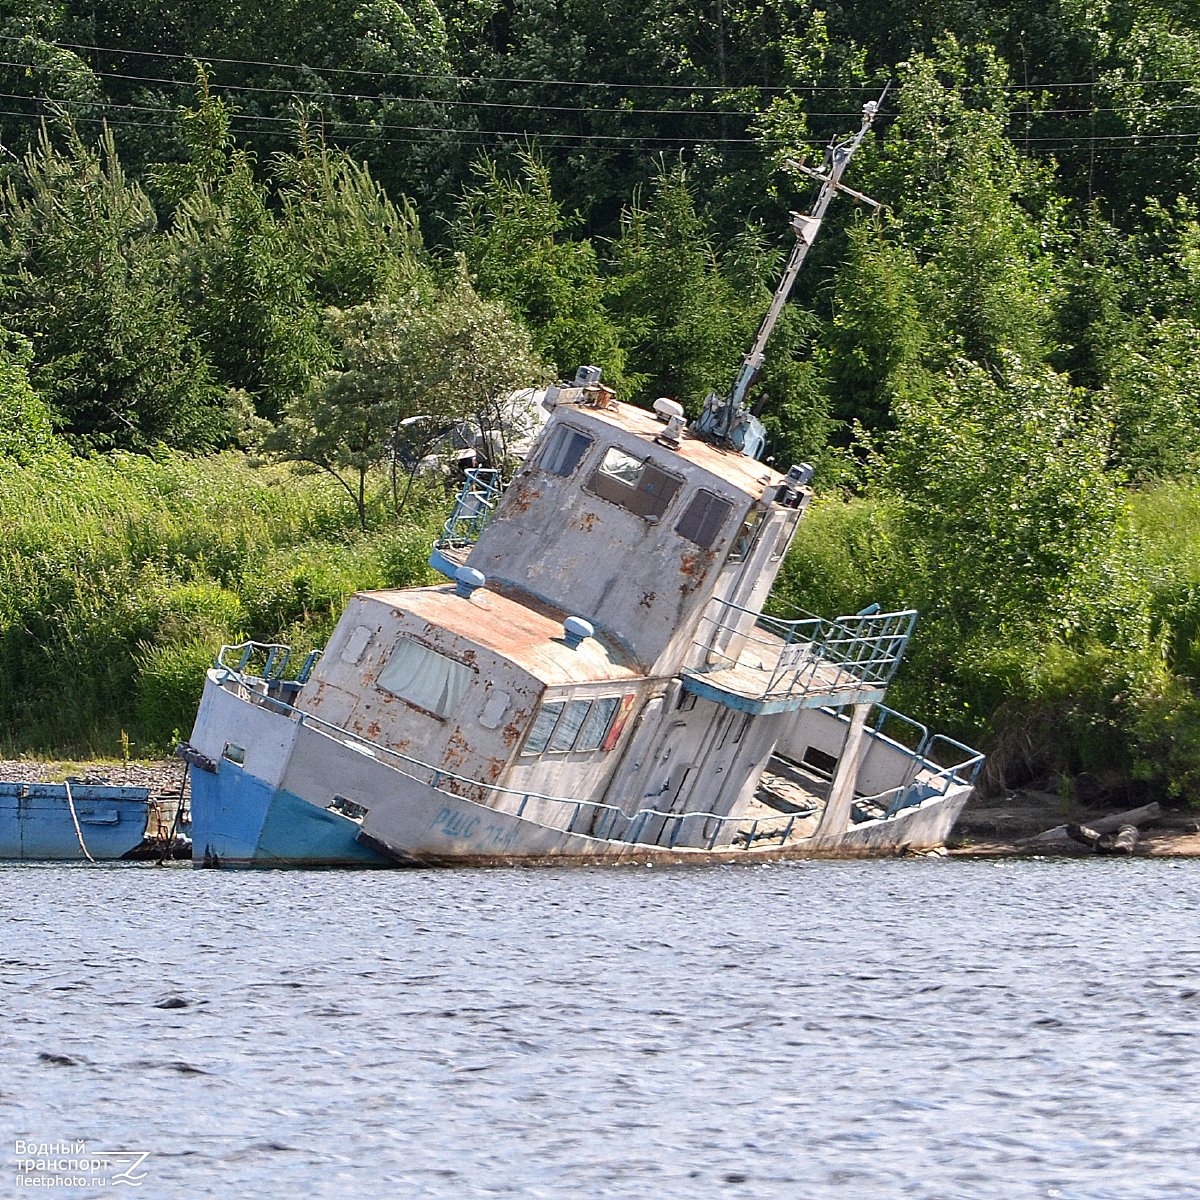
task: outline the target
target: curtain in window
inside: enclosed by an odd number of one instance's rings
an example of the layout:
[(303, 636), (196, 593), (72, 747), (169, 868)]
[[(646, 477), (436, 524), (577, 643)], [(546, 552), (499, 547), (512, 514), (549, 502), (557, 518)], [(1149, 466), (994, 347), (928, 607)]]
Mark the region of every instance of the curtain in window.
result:
[(422, 708), (444, 717), (450, 717), (470, 685), (473, 673), (471, 669), (408, 638), (402, 638), (377, 680), (379, 687)]

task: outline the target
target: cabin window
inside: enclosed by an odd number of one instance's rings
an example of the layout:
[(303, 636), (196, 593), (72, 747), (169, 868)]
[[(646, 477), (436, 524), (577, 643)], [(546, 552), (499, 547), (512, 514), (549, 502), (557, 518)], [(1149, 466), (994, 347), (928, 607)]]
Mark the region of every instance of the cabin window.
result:
[(542, 753), (546, 747), (560, 715), (565, 707), (565, 702), (557, 702), (542, 705), (533, 724), (531, 731), (522, 751), (523, 755), (533, 755)]
[(656, 521), (662, 516), (682, 482), (680, 478), (673, 476), (613, 445), (607, 450), (600, 465), (592, 475), (588, 487), (602, 498), (620, 506), (647, 520)]
[(620, 705), (620, 697), (605, 697), (594, 701), (585, 699), (580, 700), (551, 702), (541, 707), (522, 751), (523, 756), (547, 753), (585, 752), (600, 749), (604, 744)]
[(571, 475), (592, 444), (592, 439), (581, 432), (566, 425), (560, 425), (551, 437), (540, 459), (540, 465), (544, 470), (562, 477), (567, 477)]
[(765, 514), (759, 510), (751, 508), (746, 515), (735, 539), (733, 548), (728, 557), (728, 562), (737, 562), (744, 561), (752, 552), (763, 527)]
[(556, 728), (547, 749), (548, 753), (557, 753), (569, 751), (572, 747), (591, 705), (590, 700), (574, 700), (569, 703)]
[(381, 689), (440, 717), (448, 717), (455, 710), (472, 681), (473, 672), (469, 667), (407, 638), (402, 638), (378, 677), (377, 684)]
[(771, 561), (777, 561), (783, 557), (786, 552), (793, 533), (800, 518), (800, 511), (788, 513), (782, 524), (771, 555)]
[(704, 488), (696, 492), (675, 529), (681, 536), (707, 549), (712, 549), (731, 512), (732, 505)]
[(620, 697), (609, 697), (596, 700), (593, 704), (576, 742), (576, 751), (590, 751), (600, 748), (603, 744), (620, 702)]

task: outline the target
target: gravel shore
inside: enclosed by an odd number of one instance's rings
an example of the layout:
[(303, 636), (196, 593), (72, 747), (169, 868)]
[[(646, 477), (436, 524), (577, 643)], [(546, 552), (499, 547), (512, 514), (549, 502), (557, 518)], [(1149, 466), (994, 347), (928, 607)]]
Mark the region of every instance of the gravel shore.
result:
[(0, 780), (19, 782), (60, 782), (68, 777), (99, 783), (103, 782), (116, 786), (131, 786), (148, 787), (153, 794), (178, 796), (186, 768), (182, 761), (175, 759), (156, 761), (97, 761), (87, 762), (20, 759), (16, 760), (0, 760)]

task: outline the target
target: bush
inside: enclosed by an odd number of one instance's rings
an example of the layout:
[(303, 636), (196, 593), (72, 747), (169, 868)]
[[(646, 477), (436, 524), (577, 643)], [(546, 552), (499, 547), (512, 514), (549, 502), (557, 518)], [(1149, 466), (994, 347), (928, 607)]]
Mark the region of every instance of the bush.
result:
[[(0, 741), (21, 752), (115, 753), (124, 730), (142, 751), (165, 749), (175, 730), (190, 731), (205, 672), (220, 644), (249, 638), (293, 643), (298, 664), (304, 651), (324, 644), (347, 598), (356, 589), (429, 582), (427, 555), (432, 535), (420, 516), (411, 525), (362, 534), (353, 506), (335, 483), (318, 478), (290, 479), (278, 468), (255, 468), (238, 453), (195, 460), (167, 453), (155, 458), (116, 454), (92, 459), (46, 458), (25, 467), (0, 459)], [(413, 514), (434, 512), (423, 492)]]

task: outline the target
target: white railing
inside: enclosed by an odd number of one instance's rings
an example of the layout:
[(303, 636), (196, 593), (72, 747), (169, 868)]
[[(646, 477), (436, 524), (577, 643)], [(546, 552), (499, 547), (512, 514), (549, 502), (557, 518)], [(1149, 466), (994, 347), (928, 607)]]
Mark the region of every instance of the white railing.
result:
[(832, 620), (808, 614), (797, 620), (782, 620), (714, 597), (701, 619), (701, 626), (694, 644), (704, 652), (704, 666), (685, 672), (701, 676), (748, 663), (757, 655), (764, 678), (758, 699), (779, 699), (816, 693), (831, 694), (871, 687), (886, 688), (897, 670), (918, 615), (914, 609), (889, 613), (865, 612)]

